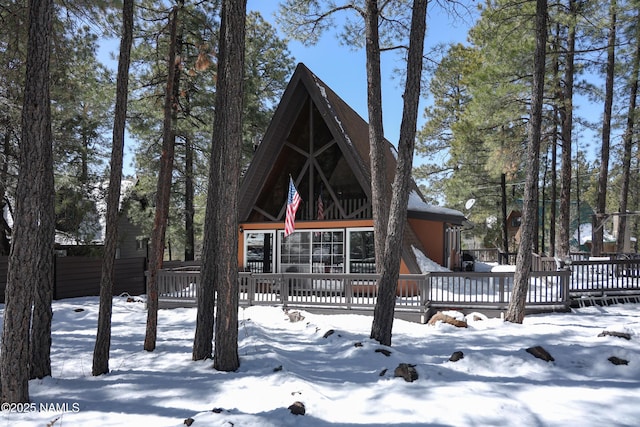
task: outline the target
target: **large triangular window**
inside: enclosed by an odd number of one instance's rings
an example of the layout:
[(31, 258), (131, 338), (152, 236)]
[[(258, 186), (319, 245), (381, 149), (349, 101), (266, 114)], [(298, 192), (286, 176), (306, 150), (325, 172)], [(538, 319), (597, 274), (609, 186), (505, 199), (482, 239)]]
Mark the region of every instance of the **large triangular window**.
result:
[(318, 204), (323, 203), (323, 220), (348, 219), (371, 219), (371, 204), (354, 173), (343, 150), (345, 143), (338, 142), (348, 140), (344, 135), (333, 135), (325, 120), (311, 99), (308, 95), (281, 146), (280, 151), (273, 165), (267, 165), (270, 170), (264, 183), (263, 190), (257, 199), (247, 222), (284, 221), (289, 175), (293, 178), (303, 201), (297, 213), (297, 220), (318, 220)]

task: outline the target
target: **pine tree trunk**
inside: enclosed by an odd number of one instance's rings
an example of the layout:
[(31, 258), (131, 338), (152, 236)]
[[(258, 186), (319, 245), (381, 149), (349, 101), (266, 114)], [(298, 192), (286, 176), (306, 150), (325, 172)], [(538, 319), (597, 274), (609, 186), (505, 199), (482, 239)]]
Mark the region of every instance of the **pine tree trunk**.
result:
[[(38, 219), (40, 223), (36, 238), (38, 266), (34, 273), (35, 287), (31, 325), (30, 362), (30, 378), (43, 378), (51, 375), (51, 362), (50, 358), (51, 342), (51, 324), (53, 315), (52, 307), (54, 276), (55, 215), (55, 192), (53, 166), (53, 155), (51, 129), (49, 125), (45, 131), (49, 133), (43, 136), (39, 155), (42, 156), (36, 162), (40, 169), (37, 179), (42, 185), (39, 196), (32, 196), (39, 198), (40, 208), (38, 212)], [(47, 91), (46, 102), (49, 103), (49, 83), (43, 91)]]
[(569, 0), (569, 9), (570, 17), (567, 38), (567, 42), (564, 79), (565, 83), (560, 110), (561, 128), (561, 162), (559, 222), (560, 225), (556, 256), (566, 261), (570, 254), (571, 185), (572, 167), (571, 157), (572, 149), (573, 105), (574, 67), (577, 4), (576, 0)]
[(193, 261), (195, 258), (195, 240), (194, 217), (195, 212), (194, 207), (194, 185), (193, 181), (194, 171), (193, 165), (194, 159), (194, 153), (192, 141), (190, 135), (185, 136), (185, 248), (184, 261)]
[(217, 170), (218, 192), (217, 221), (214, 225), (215, 239), (218, 243), (219, 249), (217, 255), (214, 281), (217, 285), (218, 298), (216, 314), (215, 331), (214, 368), (223, 371), (235, 371), (240, 365), (238, 353), (238, 263), (237, 259), (238, 247), (238, 199), (242, 144), (242, 124), (245, 57), (244, 58), (246, 7), (246, 0), (224, 0), (223, 4), (220, 40), (220, 60), (218, 70), (218, 79), (216, 105), (216, 115), (214, 125), (214, 139), (217, 143), (216, 158), (221, 162)]
[(633, 138), (635, 126), (635, 115), (638, 87), (638, 79), (640, 72), (640, 31), (636, 28), (635, 50), (633, 60), (633, 65), (629, 97), (629, 106), (625, 132), (623, 136), (624, 148), (623, 147), (622, 181), (620, 196), (620, 206), (619, 211), (622, 215), (619, 218), (617, 234), (617, 252), (621, 253), (625, 251), (626, 241), (627, 218), (626, 214), (628, 206), (630, 183), (630, 177), (631, 161), (633, 145)]
[(11, 151), (11, 133), (7, 128), (3, 140), (3, 149), (1, 154), (0, 152), (0, 256), (4, 256), (9, 255), (10, 249), (10, 243), (8, 237), (10, 233), (10, 228), (5, 219), (2, 213), (7, 203), (6, 194), (7, 189), (6, 184), (9, 178), (8, 172), (10, 151)]
[(378, 272), (382, 272), (383, 258), (388, 223), (389, 195), (386, 159), (387, 144), (384, 138), (382, 104), (379, 37), (378, 28), (379, 13), (377, 0), (367, 0), (365, 22), (366, 43), (367, 97), (369, 124), (370, 164), (371, 182), (371, 194), (374, 228), (374, 237), (376, 268)]
[[(197, 292), (197, 314), (192, 357), (193, 361), (209, 359), (213, 357), (213, 344), (216, 295), (215, 270), (215, 261), (217, 257), (217, 244), (215, 238), (215, 230), (212, 225), (215, 220), (215, 210), (216, 198), (215, 193), (217, 185), (210, 172), (204, 228), (202, 260), (200, 275), (200, 281)], [(212, 156), (210, 160), (210, 170), (213, 171), (214, 162), (212, 146)]]
[(170, 195), (175, 147), (175, 126), (177, 118), (178, 98), (179, 62), (177, 52), (179, 41), (177, 36), (179, 16), (179, 11), (183, 2), (174, 7), (171, 13), (170, 39), (168, 61), (168, 72), (165, 96), (163, 132), (163, 141), (156, 195), (156, 206), (150, 244), (149, 265), (149, 275), (147, 289), (147, 303), (148, 311), (144, 347), (145, 351), (152, 351), (156, 348), (158, 308), (158, 292), (157, 273), (162, 267), (164, 255), (165, 237), (169, 212)]
[[(50, 344), (51, 298), (53, 275), (54, 222), (51, 113), (50, 104), (49, 73), (53, 4), (51, 0), (38, 1), (32, 0), (29, 4), (29, 32), (24, 99), (22, 115), (22, 127), (15, 218), (5, 297), (5, 306), (0, 357), (1, 402), (29, 402), (28, 381), (30, 377), (30, 331), (32, 311), (32, 302), (35, 302), (35, 332), (34, 342), (44, 353), (35, 360), (38, 364), (49, 361)], [(38, 371), (50, 371), (50, 366), (38, 366)]]
[(426, 27), (426, 16), (427, 0), (414, 0), (410, 34), (410, 42), (407, 63), (407, 76), (403, 98), (403, 114), (401, 122), (396, 172), (392, 187), (392, 195), (384, 257), (384, 261), (381, 277), (377, 282), (378, 292), (371, 332), (371, 338), (376, 340), (383, 345), (391, 345), (392, 328), (394, 317), (396, 290), (399, 276), (404, 229), (406, 224), (408, 200), (415, 141), (422, 69), (423, 52)]
[(506, 321), (520, 323), (524, 320), (526, 299), (528, 293), (530, 273), (532, 261), (532, 249), (536, 238), (535, 229), (538, 206), (538, 189), (539, 155), (541, 141), (542, 115), (545, 69), (545, 55), (547, 36), (547, 0), (537, 0), (536, 13), (536, 46), (534, 56), (534, 66), (531, 105), (531, 118), (529, 126), (529, 133), (526, 163), (526, 175), (521, 229), (521, 238), (516, 263), (516, 269), (511, 299), (505, 317)]
[[(246, 1), (223, 0), (222, 7), (218, 63), (218, 76), (216, 92), (214, 126), (212, 144), (203, 247), (203, 257), (194, 343), (192, 359), (199, 360), (214, 356), (214, 369), (224, 371), (235, 371), (240, 365), (238, 353), (238, 268), (237, 258), (238, 240), (238, 219), (237, 214), (242, 142), (243, 78), (244, 60)], [(215, 325), (215, 355), (211, 348)], [(216, 305), (216, 291), (218, 298)]]
[[(558, 193), (557, 180), (558, 176), (557, 161), (557, 153), (558, 143), (561, 125), (559, 106), (563, 99), (560, 74), (561, 36), (561, 28), (559, 23), (555, 23), (554, 32), (553, 43), (551, 43), (552, 61), (552, 78), (555, 101), (553, 107), (554, 130), (549, 149), (551, 153), (550, 177), (550, 189), (549, 218), (548, 222), (549, 234), (548, 240), (549, 246), (547, 253), (552, 256), (556, 256), (556, 234), (557, 212)], [(543, 193), (543, 206), (545, 206), (545, 197)], [(543, 223), (546, 221), (543, 217)], [(545, 211), (543, 208), (543, 215)]]
[(617, 5), (616, 0), (611, 0), (610, 7), (610, 24), (607, 48), (608, 53), (607, 60), (605, 87), (605, 97), (602, 133), (601, 161), (598, 182), (598, 188), (596, 212), (593, 223), (592, 240), (592, 256), (600, 256), (603, 250), (603, 243), (604, 231), (603, 222), (605, 218), (608, 177), (608, 172), (610, 152), (610, 146), (612, 111), (615, 68), (616, 19)]
[(106, 230), (100, 287), (100, 303), (96, 339), (93, 355), (92, 376), (109, 373), (109, 355), (111, 335), (112, 300), (114, 281), (114, 269), (118, 239), (118, 213), (122, 175), (128, 93), (128, 79), (130, 63), (130, 54), (133, 37), (134, 0), (124, 0), (123, 7), (123, 32), (120, 43), (116, 96), (109, 184), (107, 200), (106, 225)]

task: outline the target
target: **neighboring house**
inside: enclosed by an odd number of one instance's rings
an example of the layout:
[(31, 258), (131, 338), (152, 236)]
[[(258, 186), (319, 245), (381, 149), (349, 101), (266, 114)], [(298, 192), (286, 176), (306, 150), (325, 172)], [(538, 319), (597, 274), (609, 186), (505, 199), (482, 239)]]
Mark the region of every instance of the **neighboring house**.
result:
[[(106, 233), (106, 201), (105, 196), (107, 192), (108, 182), (104, 182), (92, 195), (97, 208), (97, 216), (88, 215), (86, 220), (82, 223), (77, 235), (72, 235), (58, 231), (56, 233), (56, 247), (58, 255), (74, 255), (97, 256), (101, 254)], [(148, 238), (143, 232), (142, 228), (134, 224), (127, 215), (128, 206), (124, 203), (137, 181), (130, 179), (123, 179), (121, 183), (121, 197), (118, 220), (118, 242), (115, 257), (119, 259), (141, 257), (147, 257)]]
[[(245, 271), (262, 272), (302, 272), (375, 273), (368, 126), (366, 122), (303, 64), (298, 64), (267, 130), (244, 177), (240, 190), (239, 213), (239, 264)], [(412, 180), (402, 250), (401, 273), (419, 273), (443, 268), (459, 269), (461, 265), (460, 234), (465, 217), (460, 211), (426, 204), (416, 184)], [(283, 234), (289, 179), (291, 175), (302, 200), (296, 218), (296, 232), (285, 239)], [(391, 187), (396, 164), (396, 150), (388, 141), (386, 176)]]
[(128, 258), (143, 257), (148, 258), (148, 245), (149, 239), (140, 226), (133, 223), (126, 214), (126, 211), (121, 211), (118, 218), (118, 242), (116, 258)]

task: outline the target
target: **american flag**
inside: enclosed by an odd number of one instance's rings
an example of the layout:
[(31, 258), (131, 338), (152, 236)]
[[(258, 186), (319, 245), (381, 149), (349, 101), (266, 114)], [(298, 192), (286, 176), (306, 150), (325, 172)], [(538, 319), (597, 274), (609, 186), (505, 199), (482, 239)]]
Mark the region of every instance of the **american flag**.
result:
[(292, 179), (290, 176), (289, 188), (288, 193), (286, 215), (285, 222), (284, 237), (287, 237), (295, 231), (295, 216), (298, 208), (301, 202), (300, 196), (296, 189)]

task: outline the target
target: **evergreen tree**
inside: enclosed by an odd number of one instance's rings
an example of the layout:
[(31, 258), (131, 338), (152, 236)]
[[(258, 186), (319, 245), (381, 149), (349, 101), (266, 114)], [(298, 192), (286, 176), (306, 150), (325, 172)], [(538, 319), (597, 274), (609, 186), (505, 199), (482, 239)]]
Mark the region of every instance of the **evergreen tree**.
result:
[(382, 274), (377, 283), (378, 290), (371, 332), (371, 337), (384, 345), (391, 345), (392, 328), (394, 315), (396, 293), (400, 268), (402, 242), (407, 218), (407, 208), (411, 178), (411, 167), (413, 160), (419, 99), (423, 65), (423, 55), (426, 26), (426, 20), (427, 0), (414, 0), (413, 4), (412, 13), (409, 50), (407, 56), (407, 78), (405, 83), (403, 111), (398, 148), (398, 157), (395, 176), (392, 187), (392, 196), (384, 255), (384, 263), (382, 269)]
[(0, 10), (0, 39), (3, 47), (0, 51), (0, 114), (0, 256), (9, 256), (11, 229), (5, 218), (5, 211), (14, 214), (14, 197), (17, 178), (18, 158), (18, 144), (21, 131), (20, 126), (21, 103), (23, 98), (24, 80), (24, 68), (26, 59), (22, 53), (26, 51), (27, 37), (27, 23), (26, 9), (21, 1), (6, 2)]
[(28, 380), (32, 377), (41, 378), (50, 374), (50, 359), (53, 277), (54, 212), (53, 191), (53, 168), (50, 93), (50, 66), (53, 1), (29, 1), (28, 38), (25, 87), (22, 113), (20, 153), (16, 211), (5, 297), (5, 306), (0, 360), (1, 402), (29, 402)]
[(180, 74), (180, 54), (182, 50), (182, 31), (181, 14), (184, 2), (180, 0), (173, 8), (169, 16), (169, 36), (166, 85), (164, 97), (162, 135), (162, 146), (159, 160), (160, 164), (156, 189), (154, 222), (150, 242), (149, 265), (149, 275), (147, 281), (147, 306), (148, 310), (144, 349), (151, 352), (156, 348), (158, 305), (158, 288), (157, 275), (163, 264), (165, 245), (165, 236), (169, 212), (171, 186), (176, 137), (175, 128), (177, 120)]
[[(70, 3), (56, 9), (59, 13), (53, 15), (50, 90), (55, 107), (52, 111), (52, 122), (54, 161), (54, 172), (56, 176), (56, 205), (57, 216), (65, 221), (58, 223), (58, 229), (64, 229), (72, 239), (80, 241), (95, 238), (93, 234), (79, 229), (94, 221), (100, 168), (103, 162), (102, 152), (104, 141), (101, 135), (111, 102), (106, 95), (111, 88), (109, 72), (96, 61), (97, 37), (88, 25), (83, 25), (80, 19), (95, 18), (103, 4), (95, 2), (90, 5)], [(2, 142), (0, 161), (0, 205), (10, 212), (14, 211), (18, 145), (20, 133), (20, 105), (23, 99), (27, 10), (24, 2), (9, 2), (0, 9), (0, 33), (4, 44), (0, 54), (2, 65), (0, 99), (0, 135)], [(8, 238), (11, 231), (3, 216), (0, 222), (0, 253), (8, 254)], [(101, 24), (96, 20), (91, 23)], [(103, 17), (109, 14), (101, 13)]]
[[(632, 186), (631, 169), (634, 145), (633, 136), (637, 127), (637, 115), (636, 110), (638, 91), (638, 80), (640, 77), (640, 31), (635, 24), (629, 26), (629, 33), (628, 38), (630, 42), (629, 50), (632, 54), (631, 68), (629, 73), (628, 82), (625, 86), (629, 88), (628, 93), (628, 105), (625, 130), (623, 136), (622, 171), (619, 205), (618, 211), (620, 214), (617, 231), (617, 247), (616, 249), (618, 253), (628, 252), (632, 249), (627, 246), (626, 236), (631, 224), (630, 218), (626, 215), (628, 210), (629, 202), (634, 199), (629, 194)], [(635, 11), (635, 23), (640, 17), (640, 9), (636, 4)]]
[(558, 84), (559, 99), (557, 103), (560, 123), (561, 157), (560, 222), (559, 238), (556, 255), (562, 259), (566, 259), (569, 255), (570, 220), (571, 190), (571, 164), (573, 125), (573, 104), (575, 56), (578, 4), (575, 0), (569, 0), (566, 45), (566, 50), (564, 71), (564, 88)]
[(533, 80), (531, 100), (531, 116), (528, 141), (526, 178), (522, 218), (520, 229), (521, 237), (516, 264), (516, 269), (511, 297), (505, 317), (506, 322), (522, 323), (525, 315), (525, 305), (529, 287), (530, 272), (532, 261), (532, 251), (535, 238), (535, 223), (537, 219), (538, 201), (538, 170), (543, 117), (543, 101), (546, 63), (547, 36), (547, 0), (536, 0), (535, 33), (536, 45), (533, 64)]
[(600, 256), (603, 249), (604, 222), (606, 210), (609, 163), (610, 156), (612, 112), (613, 104), (613, 92), (616, 43), (617, 13), (617, 0), (610, 0), (609, 9), (609, 31), (607, 49), (606, 78), (603, 120), (602, 131), (602, 140), (600, 156), (601, 158), (600, 170), (598, 182), (598, 197), (592, 232), (592, 256)]
[(112, 300), (114, 281), (114, 269), (118, 239), (118, 213), (121, 194), (120, 193), (122, 175), (123, 155), (128, 93), (128, 75), (130, 63), (130, 53), (133, 37), (134, 0), (124, 0), (122, 15), (123, 21), (118, 68), (117, 84), (111, 161), (110, 168), (109, 190), (107, 199), (106, 228), (100, 287), (100, 304), (95, 346), (93, 356), (92, 375), (96, 376), (109, 372), (109, 354), (111, 335)]
[[(213, 125), (211, 118), (214, 113), (218, 24), (218, 11), (207, 4), (187, 2), (182, 15), (185, 22), (181, 60), (181, 76), (176, 129), (176, 140), (171, 200), (167, 230), (167, 246), (171, 248), (171, 256), (194, 244), (192, 249), (194, 257), (200, 252), (195, 237), (201, 235), (204, 222), (203, 209), (196, 209), (205, 205), (206, 194), (207, 170)], [(284, 41), (278, 38), (275, 30), (256, 13), (250, 13), (247, 17), (246, 63), (245, 68), (246, 82), (242, 156), (243, 170), (252, 158), (254, 147), (266, 130), (276, 102), (286, 85), (286, 80), (293, 68), (293, 61), (288, 52)], [(157, 38), (148, 36), (134, 51), (137, 63), (148, 65), (135, 68), (135, 90), (132, 102), (131, 136), (139, 142), (136, 154), (137, 181), (136, 198), (145, 200), (143, 208), (130, 210), (134, 220), (147, 232), (151, 231), (153, 200), (155, 191), (154, 180), (158, 172), (158, 163), (155, 158), (159, 149), (157, 136), (160, 131), (156, 125), (162, 120), (158, 115), (160, 88), (158, 84), (163, 78), (162, 68), (155, 61), (155, 53), (164, 42), (158, 38), (159, 46), (150, 43)], [(162, 30), (158, 25), (143, 29), (151, 35)]]
[(198, 360), (208, 357), (212, 352), (211, 345), (214, 309), (217, 293), (217, 306), (215, 312), (215, 331), (214, 368), (223, 371), (236, 371), (240, 364), (238, 353), (238, 304), (239, 300), (237, 251), (238, 247), (238, 207), (241, 159), (244, 76), (236, 70), (245, 70), (245, 40), (246, 0), (223, 0), (219, 45), (217, 90), (207, 203), (204, 240), (203, 260), (193, 353), (193, 359)]

